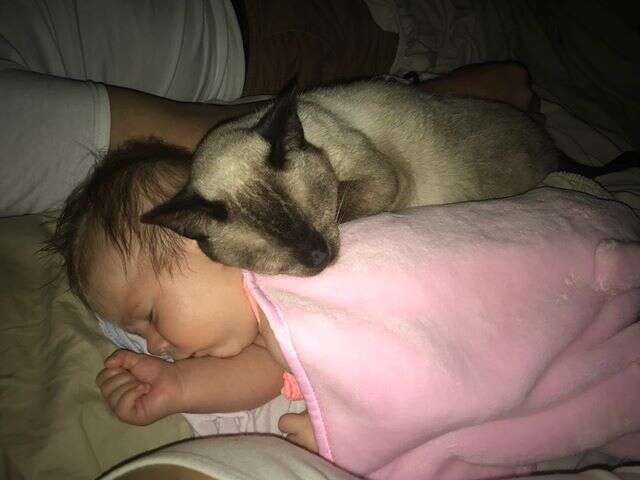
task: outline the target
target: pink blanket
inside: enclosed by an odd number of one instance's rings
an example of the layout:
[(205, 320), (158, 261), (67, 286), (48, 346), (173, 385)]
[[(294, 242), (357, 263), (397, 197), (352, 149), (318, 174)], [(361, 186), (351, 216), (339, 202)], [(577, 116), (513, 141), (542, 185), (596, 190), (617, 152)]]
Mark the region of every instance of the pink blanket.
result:
[(574, 192), (545, 188), (511, 199), (422, 208), (363, 219), (343, 226), (340, 260), (317, 277), (305, 278), (245, 274), (245, 283), (263, 309), (306, 400), (321, 455), (352, 472), (370, 478), (399, 479), (476, 479), (528, 473), (535, 463), (599, 447), (613, 454), (640, 459), (640, 278), (640, 221), (627, 206)]

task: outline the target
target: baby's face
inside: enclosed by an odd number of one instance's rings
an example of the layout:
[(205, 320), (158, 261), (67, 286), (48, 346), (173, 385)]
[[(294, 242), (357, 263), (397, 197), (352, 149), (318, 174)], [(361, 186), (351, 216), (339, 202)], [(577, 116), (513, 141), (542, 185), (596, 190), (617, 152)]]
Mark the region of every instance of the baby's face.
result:
[(187, 241), (185, 261), (171, 271), (164, 271), (156, 275), (148, 258), (143, 254), (133, 254), (127, 264), (126, 272), (114, 247), (105, 248), (96, 257), (88, 277), (87, 299), (96, 313), (127, 331), (145, 337), (149, 352), (155, 355), (169, 354), (175, 359), (206, 356), (226, 357), (235, 355), (255, 340), (258, 332), (258, 326), (242, 289), (242, 270), (213, 262), (202, 253), (194, 241)]

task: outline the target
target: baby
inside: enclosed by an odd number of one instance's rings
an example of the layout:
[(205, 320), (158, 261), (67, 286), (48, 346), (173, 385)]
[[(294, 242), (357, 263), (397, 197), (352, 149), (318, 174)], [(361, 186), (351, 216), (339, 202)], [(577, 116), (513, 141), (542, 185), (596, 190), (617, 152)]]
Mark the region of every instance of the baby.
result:
[[(87, 180), (69, 197), (51, 242), (64, 257), (71, 288), (91, 310), (118, 326), (145, 339), (150, 353), (159, 356), (168, 355), (177, 361), (170, 363), (152, 356), (121, 350), (106, 359), (104, 369), (97, 375), (97, 383), (109, 406), (122, 421), (137, 425), (146, 425), (173, 413), (210, 413), (233, 412), (255, 408), (276, 397), (282, 388), (284, 364), (266, 350), (266, 345), (277, 346), (276, 342), (267, 342), (268, 323), (257, 321), (258, 310), (253, 310), (244, 290), (241, 270), (210, 261), (200, 250), (195, 242), (158, 227), (140, 224), (139, 217), (143, 212), (173, 195), (188, 179), (191, 157), (187, 152), (152, 139), (144, 142), (133, 142), (106, 157)], [(313, 450), (313, 437), (307, 415), (287, 414), (279, 424), (290, 440)]]
[(546, 187), (509, 199), (428, 207), (359, 219), (341, 227), (341, 251), (337, 262), (315, 277), (263, 276), (208, 261), (195, 242), (139, 222), (140, 215), (178, 190), (186, 180), (189, 160), (183, 153), (158, 144), (141, 144), (107, 158), (72, 196), (60, 220), (55, 242), (66, 258), (71, 285), (92, 310), (126, 330), (146, 338), (150, 353), (175, 357), (174, 365), (154, 357), (121, 351), (108, 358), (96, 381), (111, 408), (123, 421), (145, 425), (173, 412), (221, 412), (253, 408), (275, 397), (282, 388), (291, 397), (303, 396), (309, 413), (284, 415), (279, 424), (290, 440), (365, 478), (405, 479), (420, 478), (454, 479), (505, 477), (529, 473), (541, 462), (597, 448), (620, 457), (640, 459), (640, 328), (640, 220), (628, 206), (575, 192)]

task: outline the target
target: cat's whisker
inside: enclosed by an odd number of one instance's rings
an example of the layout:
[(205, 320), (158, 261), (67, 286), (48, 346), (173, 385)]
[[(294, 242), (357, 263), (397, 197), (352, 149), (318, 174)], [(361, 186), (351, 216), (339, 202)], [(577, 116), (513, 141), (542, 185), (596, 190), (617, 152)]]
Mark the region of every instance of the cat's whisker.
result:
[(340, 201), (336, 210), (336, 215), (335, 213), (334, 221), (339, 224), (340, 222), (340, 217), (342, 212), (342, 208), (347, 192), (347, 188), (346, 188), (342, 191)]

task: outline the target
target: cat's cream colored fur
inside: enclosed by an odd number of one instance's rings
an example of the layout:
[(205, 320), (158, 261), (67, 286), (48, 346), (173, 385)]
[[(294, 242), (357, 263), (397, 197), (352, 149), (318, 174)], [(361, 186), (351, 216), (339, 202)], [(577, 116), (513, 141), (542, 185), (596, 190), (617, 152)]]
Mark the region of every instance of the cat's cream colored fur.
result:
[(199, 241), (202, 249), (214, 260), (264, 273), (315, 274), (330, 264), (338, 253), (339, 243), (337, 222), (412, 206), (448, 203), (510, 196), (532, 189), (550, 172), (558, 168), (560, 156), (548, 134), (526, 114), (504, 104), (471, 98), (429, 95), (413, 87), (375, 81), (370, 81), (314, 90), (298, 95), (284, 95), (262, 110), (215, 128), (203, 140), (197, 151), (189, 186), (174, 199), (149, 214), (146, 220), (164, 225)]

